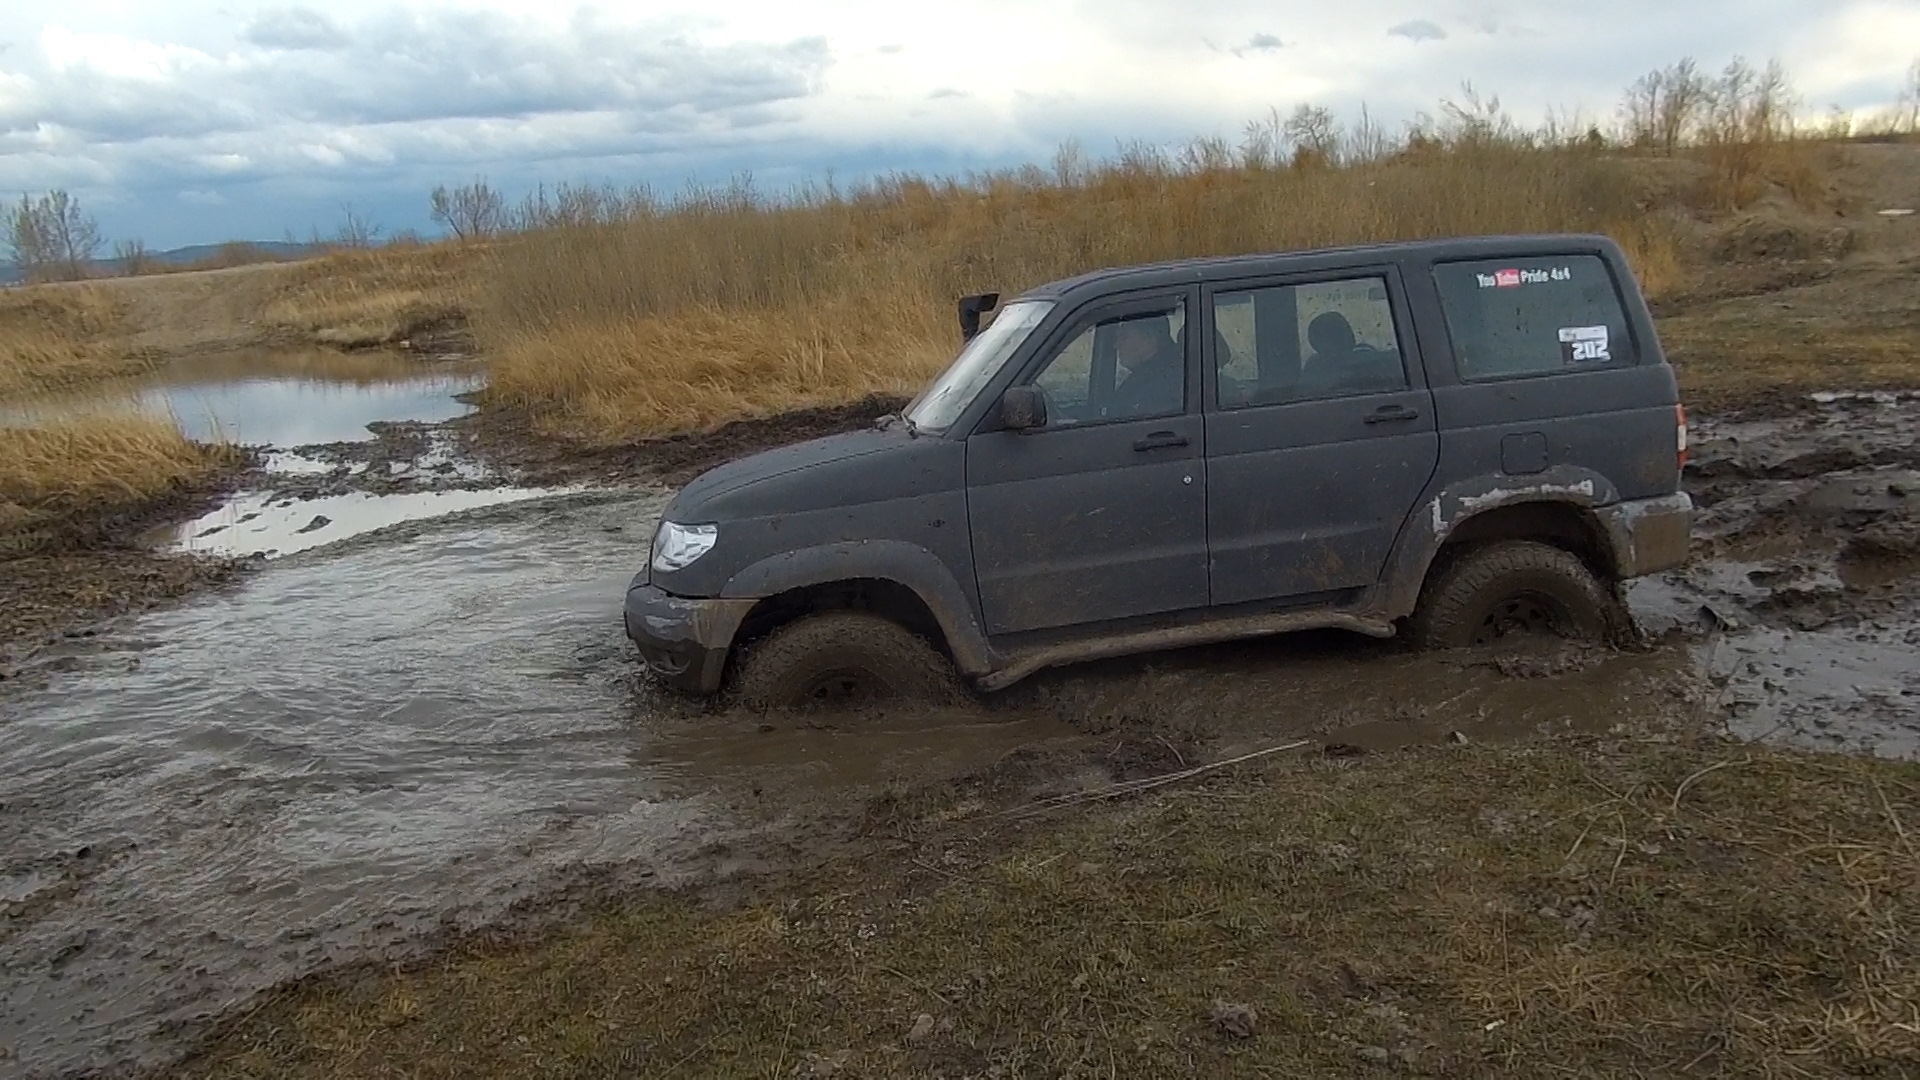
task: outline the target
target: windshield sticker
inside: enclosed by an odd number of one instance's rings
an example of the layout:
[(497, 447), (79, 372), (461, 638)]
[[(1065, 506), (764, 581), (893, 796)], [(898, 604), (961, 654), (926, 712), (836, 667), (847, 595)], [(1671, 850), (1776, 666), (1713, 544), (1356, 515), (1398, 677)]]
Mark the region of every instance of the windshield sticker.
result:
[(1611, 361), (1608, 326), (1567, 327), (1558, 329), (1558, 337), (1564, 362), (1569, 364)]
[(1568, 282), (1572, 280), (1571, 267), (1562, 266), (1549, 269), (1528, 269), (1512, 268), (1499, 270), (1491, 274), (1475, 273), (1479, 288), (1510, 288), (1530, 284), (1541, 284), (1551, 282)]

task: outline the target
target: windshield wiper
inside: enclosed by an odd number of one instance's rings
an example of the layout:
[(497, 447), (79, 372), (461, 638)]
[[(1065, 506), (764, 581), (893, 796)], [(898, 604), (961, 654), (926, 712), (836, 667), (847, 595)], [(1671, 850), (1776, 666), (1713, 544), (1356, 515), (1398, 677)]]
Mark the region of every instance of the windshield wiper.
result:
[(917, 437), (919, 433), (915, 422), (903, 412), (886, 413), (876, 419), (874, 425), (877, 430), (888, 430), (896, 423), (903, 424), (910, 437)]

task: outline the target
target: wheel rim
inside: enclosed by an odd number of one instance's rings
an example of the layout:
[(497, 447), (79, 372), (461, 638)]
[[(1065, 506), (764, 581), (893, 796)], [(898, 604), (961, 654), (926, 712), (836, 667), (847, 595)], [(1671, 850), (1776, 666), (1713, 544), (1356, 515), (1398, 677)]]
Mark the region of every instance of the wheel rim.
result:
[(1487, 644), (1515, 634), (1560, 634), (1570, 621), (1565, 605), (1551, 597), (1535, 592), (1522, 592), (1506, 598), (1493, 605), (1476, 629), (1473, 644)]
[(806, 706), (817, 707), (868, 703), (882, 696), (885, 688), (884, 684), (870, 672), (855, 668), (844, 668), (825, 672), (815, 676), (805, 684), (799, 703)]

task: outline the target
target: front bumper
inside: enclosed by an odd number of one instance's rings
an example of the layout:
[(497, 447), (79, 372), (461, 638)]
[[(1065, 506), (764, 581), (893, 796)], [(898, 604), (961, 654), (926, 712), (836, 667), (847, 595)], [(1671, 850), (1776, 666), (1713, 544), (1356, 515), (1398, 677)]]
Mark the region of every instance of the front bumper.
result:
[(1680, 566), (1687, 560), (1691, 534), (1692, 502), (1685, 492), (1677, 492), (1669, 496), (1618, 503), (1596, 511), (1608, 534), (1619, 576), (1624, 579), (1646, 575)]
[(719, 690), (732, 643), (740, 624), (756, 601), (752, 599), (691, 599), (674, 596), (651, 584), (637, 579), (627, 592), (624, 610), (625, 633), (634, 641), (649, 669), (670, 685), (690, 693), (711, 694)]

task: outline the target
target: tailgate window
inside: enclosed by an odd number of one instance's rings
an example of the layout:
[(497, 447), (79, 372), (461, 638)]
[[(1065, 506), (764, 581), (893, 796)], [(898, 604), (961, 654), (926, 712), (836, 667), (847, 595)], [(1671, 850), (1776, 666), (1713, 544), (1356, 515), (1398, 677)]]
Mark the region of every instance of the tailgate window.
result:
[(1461, 380), (1475, 381), (1568, 372), (1636, 364), (1637, 354), (1616, 283), (1605, 261), (1591, 254), (1445, 263), (1436, 266), (1435, 274)]

